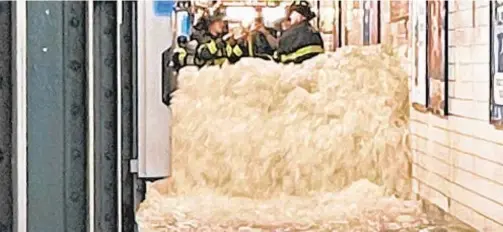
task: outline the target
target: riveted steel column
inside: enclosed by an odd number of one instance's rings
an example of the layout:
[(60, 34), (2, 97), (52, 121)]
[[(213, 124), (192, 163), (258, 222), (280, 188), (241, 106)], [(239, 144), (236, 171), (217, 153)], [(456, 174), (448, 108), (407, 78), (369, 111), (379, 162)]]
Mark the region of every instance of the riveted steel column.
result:
[(78, 231), (87, 232), (86, 160), (86, 75), (86, 3), (79, 1), (57, 1), (53, 2), (41, 1), (28, 1), (27, 6), (27, 103), (28, 110), (27, 119), (28, 153), (28, 231), (33, 232), (46, 231), (57, 232)]
[(113, 232), (118, 231), (118, 183), (117, 176), (118, 168), (117, 161), (118, 157), (117, 122), (118, 117), (117, 106), (117, 49), (117, 33), (116, 29), (117, 23), (117, 19), (116, 2), (108, 1), (96, 1), (94, 4), (93, 46), (94, 74), (95, 79), (94, 84), (94, 176), (95, 211), (94, 214), (95, 219), (94, 228), (94, 232)]
[(0, 232), (9, 232), (13, 231), (13, 211), (14, 207), (13, 202), (13, 169), (12, 162), (14, 150), (13, 147), (13, 96), (13, 44), (14, 39), (13, 32), (13, 7), (14, 3), (9, 1), (0, 1), (0, 78), (0, 187)]
[(136, 120), (135, 106), (136, 96), (135, 86), (136, 78), (136, 44), (133, 32), (136, 25), (136, 15), (135, 17), (136, 2), (132, 1), (125, 1), (123, 4), (123, 15), (122, 24), (120, 28), (121, 70), (121, 87), (122, 91), (121, 106), (121, 111), (122, 151), (121, 163), (122, 203), (121, 207), (122, 215), (122, 232), (131, 232), (135, 231), (135, 217), (134, 181), (134, 177), (130, 169), (130, 160), (137, 157), (136, 135), (137, 131), (135, 120)]

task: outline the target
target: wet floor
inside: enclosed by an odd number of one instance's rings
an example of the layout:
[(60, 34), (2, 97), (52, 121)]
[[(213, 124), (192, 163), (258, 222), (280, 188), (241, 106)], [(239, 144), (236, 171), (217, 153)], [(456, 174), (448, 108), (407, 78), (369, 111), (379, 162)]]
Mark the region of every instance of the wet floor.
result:
[[(233, 211), (221, 205), (230, 204), (230, 200), (226, 198), (207, 198), (198, 196), (194, 197), (186, 196), (173, 201), (174, 197), (149, 196), (139, 211), (137, 217), (140, 226), (149, 227), (141, 230), (143, 232), (180, 231), (248, 231), (252, 232), (267, 231), (304, 231), (379, 232), (410, 232), (414, 231), (427, 232), (476, 232), (477, 230), (458, 220), (434, 205), (425, 200), (420, 201), (412, 200), (402, 200), (394, 198), (385, 198), (365, 204), (365, 200), (372, 197), (357, 198), (351, 201), (355, 204), (331, 204), (326, 202), (324, 210), (320, 210), (319, 204), (306, 203), (308, 207), (300, 207), (289, 213), (282, 210), (279, 204), (266, 211), (264, 207), (268, 202), (253, 202), (249, 204), (241, 199), (241, 205), (247, 205), (251, 207)], [(356, 195), (361, 191), (352, 190), (351, 197)], [(312, 217), (312, 212), (319, 212), (318, 216)], [(281, 214), (288, 214), (288, 218), (277, 216)]]

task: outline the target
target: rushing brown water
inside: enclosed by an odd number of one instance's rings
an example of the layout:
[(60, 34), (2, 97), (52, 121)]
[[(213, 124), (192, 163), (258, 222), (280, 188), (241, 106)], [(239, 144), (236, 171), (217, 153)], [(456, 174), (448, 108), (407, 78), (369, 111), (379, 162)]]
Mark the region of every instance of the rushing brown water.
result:
[(157, 188), (149, 188), (146, 199), (138, 211), (137, 220), (143, 231), (379, 231), (418, 229), (431, 225), (431, 220), (423, 211), (420, 202), (406, 199), (410, 194), (410, 147), (408, 141), (408, 117), (409, 107), (407, 75), (401, 68), (398, 59), (380, 47), (346, 47), (336, 53), (321, 55), (300, 65), (281, 65), (260, 60), (245, 59), (231, 66), (205, 68), (200, 71), (193, 69), (182, 70), (179, 81), (179, 89), (173, 96), (173, 176), (166, 187), (170, 190), (162, 195)]

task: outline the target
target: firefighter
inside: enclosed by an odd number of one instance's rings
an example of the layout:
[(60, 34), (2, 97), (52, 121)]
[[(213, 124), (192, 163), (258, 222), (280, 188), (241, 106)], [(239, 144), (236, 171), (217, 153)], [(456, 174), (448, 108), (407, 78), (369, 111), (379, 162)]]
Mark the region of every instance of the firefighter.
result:
[(224, 31), (224, 23), (222, 15), (213, 15), (209, 17), (209, 22), (208, 29), (203, 37), (201, 42), (198, 46), (197, 51), (197, 58), (204, 62), (205, 65), (221, 65), (227, 60), (226, 47), (227, 45), (222, 35)]
[(187, 48), (188, 40), (186, 36), (178, 36), (177, 39), (177, 47), (174, 51), (172, 60), (174, 65), (174, 68), (178, 71), (182, 68), (187, 65)]
[(241, 48), (237, 43), (238, 42), (233, 43), (231, 38), (235, 38), (236, 41), (240, 40), (241, 36), (236, 36), (232, 33), (228, 33), (224, 35), (225, 29), (225, 24), (223, 19), (223, 15), (219, 14), (217, 15), (210, 16), (209, 20), (210, 24), (201, 44), (200, 43), (197, 49), (197, 57), (200, 61), (204, 62), (204, 65), (222, 65), (225, 61), (230, 60), (232, 64), (232, 62), (236, 62), (244, 54)]
[(262, 17), (257, 17), (254, 22), (252, 29), (250, 39), (249, 37), (247, 46), (248, 52), (249, 57), (257, 57), (268, 60), (272, 60), (274, 52), (278, 46), (278, 40), (276, 37), (277, 32), (273, 29), (265, 26)]
[(250, 56), (247, 52), (247, 47), (245, 38), (248, 36), (246, 34), (243, 34), (239, 36), (234, 36), (234, 35), (228, 40), (227, 41), (226, 48), (226, 52), (229, 62), (232, 64), (237, 62), (243, 57)]
[(316, 56), (324, 52), (324, 45), (320, 33), (310, 25), (309, 21), (317, 16), (311, 10), (310, 4), (304, 0), (299, 1), (295, 1), (291, 6), (289, 10), (291, 26), (282, 34), (279, 40), (278, 48), (274, 56), (275, 60), (282, 63), (301, 63), (306, 60)]

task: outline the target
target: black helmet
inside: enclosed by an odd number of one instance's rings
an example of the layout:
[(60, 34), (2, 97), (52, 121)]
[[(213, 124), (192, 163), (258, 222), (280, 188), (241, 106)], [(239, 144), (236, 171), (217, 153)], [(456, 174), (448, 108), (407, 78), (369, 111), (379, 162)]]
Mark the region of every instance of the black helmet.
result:
[(178, 46), (185, 45), (188, 43), (188, 38), (186, 36), (182, 35), (177, 37), (177, 42)]
[(303, 16), (308, 20), (310, 20), (316, 17), (315, 13), (311, 11), (311, 6), (309, 2), (305, 0), (294, 0), (290, 7), (290, 12), (294, 12), (293, 11), (297, 12)]

